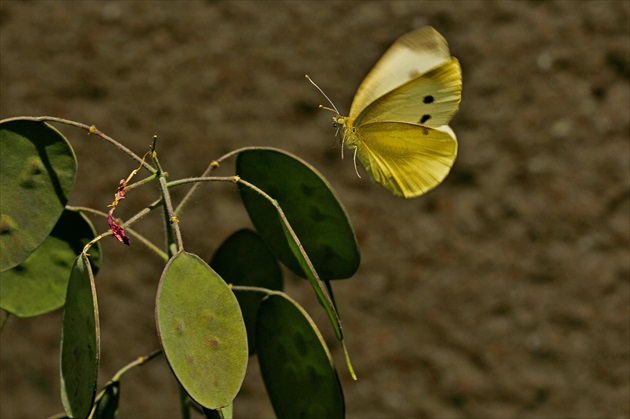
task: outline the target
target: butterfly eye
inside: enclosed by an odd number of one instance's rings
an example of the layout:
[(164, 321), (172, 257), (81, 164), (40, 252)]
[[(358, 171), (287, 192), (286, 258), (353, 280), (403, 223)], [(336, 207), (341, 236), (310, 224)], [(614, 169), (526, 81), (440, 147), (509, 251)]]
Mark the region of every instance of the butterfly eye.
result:
[(342, 117), (338, 117), (340, 118), (333, 118), (333, 127), (336, 128), (341, 126), (345, 126), (345, 119)]

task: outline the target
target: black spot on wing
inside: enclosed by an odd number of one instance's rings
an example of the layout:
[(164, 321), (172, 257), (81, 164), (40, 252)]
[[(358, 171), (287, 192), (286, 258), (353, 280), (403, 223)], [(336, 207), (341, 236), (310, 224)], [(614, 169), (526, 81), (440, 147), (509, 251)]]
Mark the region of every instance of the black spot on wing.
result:
[(433, 103), (434, 101), (434, 97), (432, 95), (428, 95), (423, 98), (423, 103), (428, 104)]
[(419, 123), (422, 124), (426, 123), (430, 118), (431, 120), (431, 115), (425, 114), (420, 118)]

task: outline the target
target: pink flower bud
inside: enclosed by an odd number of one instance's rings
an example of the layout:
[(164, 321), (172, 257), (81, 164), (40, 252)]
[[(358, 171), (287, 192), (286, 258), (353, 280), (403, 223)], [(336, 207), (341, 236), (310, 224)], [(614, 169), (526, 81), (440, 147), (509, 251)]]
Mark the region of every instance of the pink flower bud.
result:
[(128, 236), (126, 236), (125, 232), (123, 227), (119, 226), (113, 218), (113, 212), (115, 208), (111, 208), (108, 214), (108, 222), (114, 236), (122, 243), (129, 246), (130, 245), (130, 241)]

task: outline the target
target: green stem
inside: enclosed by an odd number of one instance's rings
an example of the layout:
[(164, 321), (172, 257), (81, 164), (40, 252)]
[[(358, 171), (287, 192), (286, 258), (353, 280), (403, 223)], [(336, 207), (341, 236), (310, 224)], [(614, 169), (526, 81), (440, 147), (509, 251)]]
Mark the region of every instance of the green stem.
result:
[[(184, 249), (181, 231), (179, 227), (179, 221), (173, 212), (173, 208), (166, 180), (164, 176), (160, 176), (160, 188), (164, 202), (164, 207), (167, 231), (171, 227), (173, 232), (176, 246), (176, 251), (170, 250), (171, 256), (175, 253), (183, 250)], [(169, 239), (169, 249), (172, 249), (172, 239)]]
[(275, 208), (281, 218), (286, 231), (290, 234), (307, 266), (309, 272), (305, 272), (320, 302), (325, 309), (332, 324), (335, 330), (337, 337), (343, 348), (345, 359), (351, 377), (356, 381), (357, 378), (350, 360), (348, 352), (344, 341), (341, 320), (331, 296), (328, 291), (327, 285), (320, 279), (311, 261), (278, 202), (264, 191), (256, 186), (242, 179), (237, 177), (237, 182), (251, 189), (259, 194), (269, 201)]
[(154, 358), (164, 353), (162, 349), (157, 349), (148, 355), (139, 357), (135, 360), (126, 365), (122, 368), (114, 375), (110, 381), (119, 381), (123, 374), (124, 374), (131, 369), (135, 367), (140, 366), (144, 364)]
[(232, 176), (228, 177), (206, 177), (181, 179), (176, 181), (169, 182), (166, 186), (170, 187), (197, 182), (214, 182), (218, 181), (239, 183), (253, 190), (265, 198), (274, 206), (287, 230), (296, 244), (298, 249), (306, 263), (311, 275), (307, 275), (309, 278), (317, 295), (328, 314), (330, 319), (334, 326), (338, 339), (343, 342), (343, 334), (339, 317), (334, 304), (327, 290), (326, 284), (319, 277), (300, 241), (289, 222), (278, 202), (261, 189), (237, 176)]
[(67, 206), (65, 208), (71, 211), (90, 213), (96, 215), (102, 216), (106, 218), (107, 218), (107, 214), (105, 212), (88, 207), (80, 206), (65, 205)]
[[(217, 159), (212, 161), (205, 170), (200, 177), (203, 178), (207, 178), (210, 173), (214, 170), (219, 167), (222, 162), (227, 159), (246, 150), (252, 149), (252, 147), (245, 147), (238, 149), (234, 150), (222, 156)], [(190, 190), (186, 194), (178, 205), (175, 210), (175, 216), (179, 215), (183, 209), (188, 203), (199, 186), (199, 183), (194, 183)]]
[(135, 230), (131, 229), (127, 230), (130, 225), (138, 221), (144, 217), (150, 212), (154, 209), (159, 207), (163, 204), (163, 199), (161, 198), (150, 204), (150, 205), (139, 212), (131, 218), (122, 224), (122, 227), (126, 229), (129, 233), (140, 240), (141, 242), (165, 261), (169, 261), (169, 256), (161, 249), (143, 236), (137, 233)]
[[(169, 259), (173, 257), (177, 252), (183, 251), (183, 242), (178, 220), (174, 213), (171, 198), (166, 179), (167, 173), (163, 171), (158, 159), (156, 149), (156, 145), (157, 137), (154, 135), (151, 156), (158, 169), (157, 172), (160, 190), (162, 197), (162, 204), (165, 220), (166, 238), (166, 242)], [(179, 383), (180, 406), (182, 419), (191, 419), (190, 405), (188, 395), (182, 385)]]
[(324, 281), (327, 290), (330, 296), (332, 302), (335, 308), (338, 310), (335, 299), (331, 283), (327, 280), (328, 281)]
[(137, 239), (164, 261), (167, 262), (169, 259), (169, 255), (145, 237), (139, 234), (133, 229), (126, 228), (125, 231), (136, 239)]
[(181, 384), (179, 386), (180, 401), (181, 415), (182, 419), (191, 419), (190, 405), (187, 392), (185, 390)]
[(156, 148), (157, 136), (154, 136), (153, 140), (151, 156), (157, 167), (157, 172), (160, 190), (162, 196), (165, 221), (167, 248), (170, 259), (176, 252), (184, 251), (183, 242), (178, 218), (174, 214), (172, 202), (166, 179), (168, 175), (162, 168), (157, 155)]
[(18, 117), (13, 117), (0, 121), (1, 122), (6, 122), (14, 120), (27, 120), (41, 122), (54, 122), (87, 130), (89, 134), (94, 134), (113, 145), (118, 149), (126, 154), (133, 159), (142, 164), (145, 169), (152, 173), (156, 173), (156, 169), (147, 163), (139, 156), (117, 141), (97, 129), (94, 125), (90, 125), (57, 117), (45, 116), (35, 117), (22, 116)]
[(285, 294), (281, 292), (261, 287), (254, 286), (236, 285), (230, 285), (230, 286), (232, 290), (250, 292), (260, 292), (265, 293), (270, 295), (273, 294)]
[[(153, 209), (157, 207), (163, 201), (160, 199), (141, 211), (122, 225), (125, 231), (137, 239), (160, 257), (163, 261), (168, 261), (169, 258), (167, 254), (145, 237), (129, 227), (129, 226), (145, 216)], [(89, 213), (107, 218), (107, 214), (101, 211), (87, 207), (66, 205), (66, 209), (71, 210)], [(85, 246), (83, 251), (87, 252), (92, 245), (104, 237), (112, 235), (111, 230), (96, 237)]]
[(283, 210), (276, 200), (274, 199), (264, 191), (256, 186), (242, 179), (237, 179), (239, 183), (251, 189), (259, 194), (269, 201), (274, 206), (287, 230), (296, 244), (298, 249), (306, 263), (311, 275), (307, 275), (311, 281), (314, 289), (329, 316), (331, 321), (335, 327), (338, 339), (342, 342), (343, 336), (340, 319), (335, 307), (326, 289), (326, 285), (319, 277), (313, 265), (304, 248), (289, 222)]
[[(94, 419), (95, 411), (101, 399), (104, 395), (107, 387), (108, 386), (113, 383), (120, 381), (122, 375), (131, 369), (135, 367), (140, 366), (144, 364), (154, 358), (163, 353), (162, 348), (154, 351), (150, 354), (146, 356), (142, 356), (131, 362), (120, 369), (104, 387), (99, 393), (96, 397), (94, 402), (93, 407), (88, 419)], [(64, 414), (60, 414), (47, 418), (50, 419), (60, 419), (68, 417)]]
[(6, 315), (0, 327), (0, 334), (1, 334), (10, 317), (11, 317), (11, 313), (5, 310), (3, 310)]
[(238, 182), (239, 177), (235, 176), (227, 176), (225, 177), (197, 177), (180, 179), (175, 181), (168, 182), (167, 185), (169, 187), (179, 186), (191, 183), (212, 182), (229, 182), (234, 183)]
[(139, 187), (147, 183), (156, 179), (156, 175), (151, 175), (143, 179), (132, 184), (128, 184), (126, 187), (127, 192), (128, 191), (135, 188)]

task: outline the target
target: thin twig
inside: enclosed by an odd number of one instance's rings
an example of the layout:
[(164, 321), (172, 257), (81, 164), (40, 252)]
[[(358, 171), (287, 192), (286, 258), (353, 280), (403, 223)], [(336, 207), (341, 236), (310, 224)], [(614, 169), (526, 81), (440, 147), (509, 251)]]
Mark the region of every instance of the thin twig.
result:
[(142, 165), (147, 170), (152, 173), (156, 173), (156, 169), (147, 163), (139, 156), (122, 144), (100, 131), (95, 126), (61, 118), (49, 116), (32, 117), (25, 116), (15, 117), (4, 119), (0, 123), (16, 120), (27, 120), (41, 122), (54, 122), (87, 130), (89, 134), (94, 134), (115, 146), (117, 148)]
[(175, 234), (175, 238), (177, 247), (177, 251), (181, 251), (184, 249), (181, 231), (179, 227), (179, 222), (178, 218), (174, 215), (173, 208), (165, 176), (160, 176), (159, 180), (160, 182), (160, 187), (164, 201), (165, 207), (168, 217), (168, 221), (173, 228)]
[[(139, 212), (134, 216), (125, 222), (120, 226), (124, 227), (127, 232), (136, 238), (160, 257), (163, 261), (168, 261), (168, 255), (148, 239), (133, 229), (128, 227), (133, 224), (145, 216), (151, 211), (161, 205), (162, 200), (161, 198)], [(89, 213), (107, 218), (108, 217), (107, 213), (88, 207), (67, 205), (66, 208), (69, 210), (84, 212)], [(91, 246), (102, 238), (112, 235), (113, 234), (110, 229), (109, 231), (103, 233), (96, 237), (84, 248), (84, 252), (87, 252)]]
[(340, 318), (323, 281), (319, 277), (309, 257), (299, 239), (293, 229), (283, 210), (276, 200), (261, 189), (247, 181), (239, 178), (238, 183), (248, 187), (262, 196), (270, 202), (274, 206), (287, 230), (296, 244), (302, 257), (306, 263), (311, 275), (307, 275), (310, 280), (312, 276), (311, 282), (316, 293), (319, 297), (335, 327), (336, 334), (339, 340), (343, 342), (343, 335)]
[(236, 176), (228, 176), (224, 177), (200, 177), (186, 178), (173, 181), (167, 183), (167, 187), (171, 187), (183, 185), (191, 183), (212, 182), (226, 182), (237, 183), (239, 178)]
[(11, 317), (11, 313), (9, 311), (3, 310), (6, 315), (0, 326), (0, 334), (1, 334), (10, 317)]
[(120, 380), (121, 376), (129, 370), (135, 367), (140, 366), (163, 353), (163, 349), (157, 349), (148, 355), (139, 357), (122, 368), (114, 375), (110, 381), (116, 381)]
[[(220, 167), (221, 163), (225, 160), (231, 157), (244, 151), (252, 149), (256, 147), (244, 147), (232, 151), (222, 156), (215, 160), (211, 161), (207, 168), (205, 170), (199, 178), (207, 178), (210, 173), (214, 170)], [(185, 206), (187, 205), (199, 186), (199, 183), (194, 183), (190, 190), (188, 191), (178, 205), (175, 210), (175, 216), (179, 215)]]

